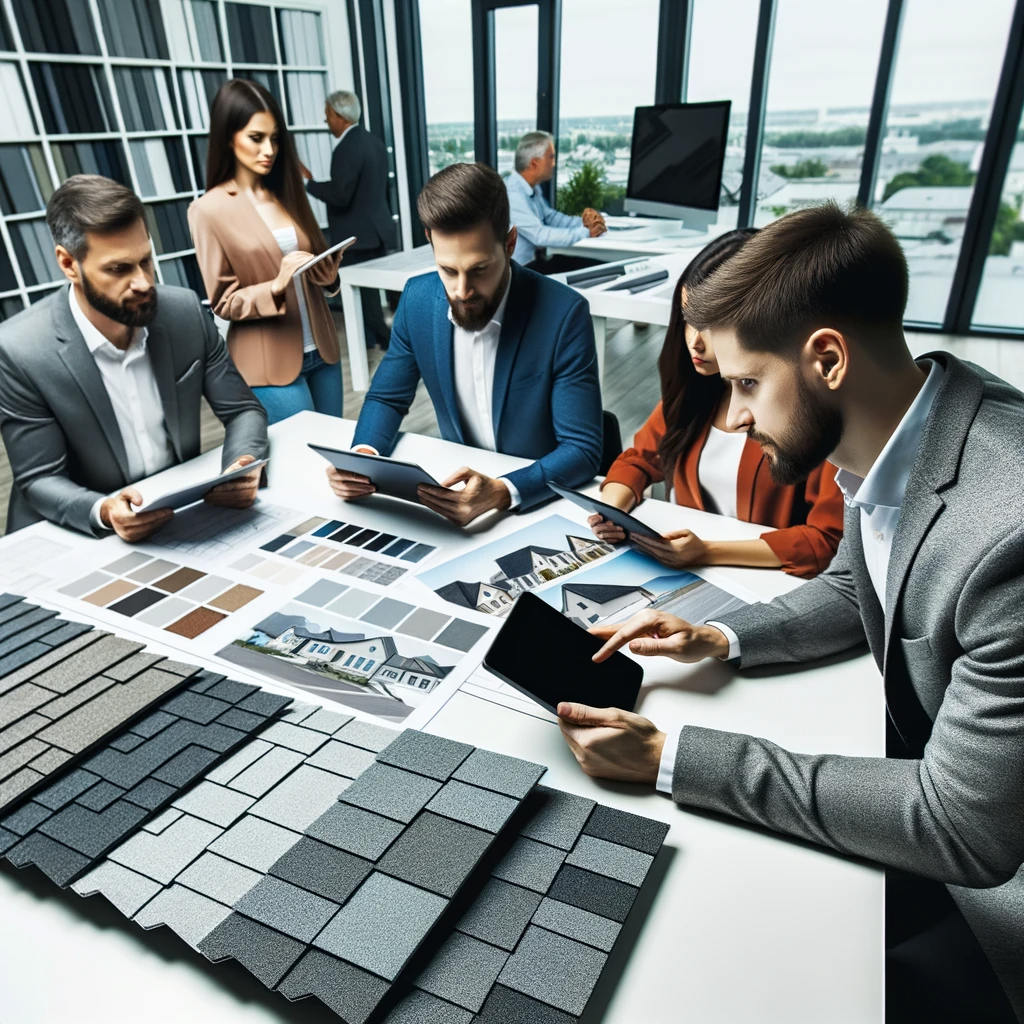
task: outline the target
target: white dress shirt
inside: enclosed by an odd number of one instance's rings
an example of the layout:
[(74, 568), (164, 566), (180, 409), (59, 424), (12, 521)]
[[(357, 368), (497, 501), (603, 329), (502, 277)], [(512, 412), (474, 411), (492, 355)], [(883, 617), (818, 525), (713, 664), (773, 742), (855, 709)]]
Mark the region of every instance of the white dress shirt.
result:
[(737, 518), (737, 487), (739, 467), (747, 437), (746, 431), (728, 432), (712, 426), (699, 458), (698, 473), (700, 487), (712, 500), (714, 508), (708, 510), (732, 518)]
[[(126, 350), (122, 351), (112, 344), (86, 316), (78, 302), (72, 284), (68, 293), (71, 312), (100, 373), (114, 412), (126, 453), (131, 481), (141, 480), (171, 465), (175, 457), (164, 419), (163, 406), (147, 350), (148, 330), (144, 327), (137, 328), (134, 337)], [(100, 498), (94, 505), (90, 517), (94, 526), (102, 527), (98, 509), (104, 499)]]
[[(835, 478), (847, 505), (860, 509), (860, 531), (866, 566), (874, 590), (884, 613), (886, 606), (886, 581), (893, 540), (908, 482), (917, 455), (925, 425), (945, 370), (938, 362), (926, 360), (919, 364), (922, 369), (929, 367), (927, 379), (864, 479), (840, 468)], [(659, 791), (670, 794), (681, 728), (667, 733), (656, 785)], [(740, 656), (739, 639), (732, 629), (720, 622), (707, 622), (722, 631), (730, 642), (726, 661)]]
[[(283, 255), (298, 251), (298, 241), (296, 228), (292, 224), (285, 228), (271, 229), (274, 237)], [(303, 323), (303, 350), (304, 354), (311, 351), (316, 351), (317, 348), (308, 320)]]

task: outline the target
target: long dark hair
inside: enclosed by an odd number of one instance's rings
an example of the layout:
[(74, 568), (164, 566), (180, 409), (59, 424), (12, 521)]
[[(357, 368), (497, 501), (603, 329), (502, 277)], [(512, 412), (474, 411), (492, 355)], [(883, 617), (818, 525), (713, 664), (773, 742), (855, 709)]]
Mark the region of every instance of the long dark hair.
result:
[(207, 191), (234, 177), (236, 164), (232, 143), (235, 134), (243, 129), (255, 114), (265, 111), (275, 120), (278, 134), (278, 153), (269, 173), (264, 176), (264, 184), (275, 196), (293, 220), (305, 232), (315, 255), (327, 249), (326, 240), (314, 217), (304, 189), (296, 149), (279, 104), (268, 90), (258, 82), (235, 78), (224, 83), (218, 90), (211, 104), (209, 141), (207, 153), (206, 184)]
[(698, 373), (692, 362), (685, 340), (685, 318), (682, 308), (682, 290), (700, 284), (736, 253), (758, 229), (746, 228), (730, 231), (717, 237), (696, 256), (682, 273), (674, 289), (669, 323), (658, 363), (666, 430), (659, 447), (659, 456), (666, 479), (671, 479), (676, 464), (713, 416), (723, 392), (723, 383), (719, 374), (704, 376)]

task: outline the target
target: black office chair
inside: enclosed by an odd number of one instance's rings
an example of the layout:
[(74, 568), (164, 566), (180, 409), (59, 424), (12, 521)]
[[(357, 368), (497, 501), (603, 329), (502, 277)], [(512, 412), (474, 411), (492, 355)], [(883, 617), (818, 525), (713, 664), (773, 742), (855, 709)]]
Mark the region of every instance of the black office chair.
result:
[(620, 427), (617, 417), (612, 412), (605, 410), (603, 414), (603, 438), (601, 458), (598, 471), (601, 476), (606, 476), (614, 461), (623, 452)]

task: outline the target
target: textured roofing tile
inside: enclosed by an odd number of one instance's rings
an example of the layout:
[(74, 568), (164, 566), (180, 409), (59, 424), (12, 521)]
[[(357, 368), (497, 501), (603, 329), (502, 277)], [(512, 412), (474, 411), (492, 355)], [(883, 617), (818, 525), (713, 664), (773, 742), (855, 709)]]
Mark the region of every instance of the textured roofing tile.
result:
[(168, 784), (152, 778), (147, 778), (124, 794), (126, 799), (148, 810), (154, 810), (162, 803), (171, 798), (176, 791), (175, 787)]
[(566, 863), (598, 873), (638, 887), (642, 884), (654, 859), (652, 855), (624, 846), (583, 834), (566, 859)]
[(101, 811), (93, 811), (79, 804), (70, 804), (39, 825), (40, 832), (89, 857), (96, 858), (125, 836), (146, 816), (145, 811), (125, 801), (117, 801)]
[(210, 850), (255, 870), (265, 873), (292, 846), (301, 838), (300, 834), (247, 814), (210, 845)]
[(130, 917), (134, 914), (162, 888), (158, 883), (123, 866), (109, 860), (102, 860), (99, 865), (76, 881), (71, 887), (82, 897), (100, 893), (124, 915)]
[(6, 778), (45, 752), (49, 748), (45, 744), (35, 739), (28, 739), (0, 756), (0, 778)]
[(131, 730), (146, 738), (150, 738), (176, 721), (174, 717), (158, 710), (139, 721), (132, 724)]
[(0, 692), (31, 679), (69, 656), (109, 634), (98, 631), (89, 631), (49, 651), (22, 667), (5, 675), (0, 682)]
[(51, 810), (57, 810), (77, 797), (99, 780), (98, 776), (83, 769), (77, 769), (64, 775), (56, 781), (36, 794), (34, 799)]
[[(375, 763), (350, 785), (341, 797), (343, 801), (408, 824), (440, 788), (439, 782), (379, 763)], [(338, 736), (345, 737), (345, 729)]]
[(231, 707), (229, 703), (214, 699), (209, 696), (187, 691), (178, 694), (163, 705), (162, 709), (168, 713), (176, 715), (197, 723), (205, 725), (212, 722)]
[(28, 836), (5, 854), (9, 861), (18, 868), (33, 864), (57, 885), (64, 887), (89, 864), (89, 859), (37, 831)]
[(205, 776), (210, 781), (224, 785), (230, 782), (242, 771), (271, 749), (271, 745), (262, 739), (255, 739), (250, 741)]
[(240, 914), (232, 913), (198, 944), (198, 949), (215, 962), (228, 958), (234, 958), (268, 987), (275, 986), (304, 951), (306, 947), (301, 943)]
[(307, 828), (307, 834), (330, 845), (374, 861), (378, 859), (403, 830), (403, 826), (397, 822), (347, 804), (336, 803)]
[(109, 854), (109, 858), (165, 884), (169, 883), (221, 833), (221, 829), (206, 822), (183, 815), (157, 836), (143, 830), (139, 831)]
[(184, 813), (174, 808), (167, 808), (155, 817), (144, 823), (142, 827), (153, 834), (159, 834), (175, 821)]
[(107, 634), (78, 652), (74, 658), (62, 661), (33, 678), (37, 684), (60, 693), (64, 693), (102, 671), (142, 649), (143, 645), (123, 638)]
[(333, 740), (330, 740), (306, 760), (309, 765), (352, 779), (356, 778), (374, 762), (374, 756), (372, 752)]
[(101, 811), (125, 793), (123, 789), (104, 780), (102, 780), (77, 798), (78, 803), (93, 811)]
[(541, 893), (547, 892), (563, 862), (566, 853), (558, 849), (522, 837), (517, 839), (504, 857), (492, 872), (494, 876)]
[(533, 918), (533, 923), (555, 933), (569, 937), (593, 946), (606, 952), (610, 952), (622, 925), (608, 919), (579, 908), (545, 897), (541, 902)]
[(49, 720), (60, 719), (74, 709), (91, 700), (98, 694), (119, 684), (104, 675), (99, 675), (89, 680), (62, 696), (51, 701), (39, 709), (39, 713)]
[(663, 822), (640, 816), (602, 805), (598, 805), (584, 829), (585, 834), (591, 836), (634, 849), (649, 855), (657, 854), (669, 830), (669, 825)]
[(624, 883), (571, 866), (567, 865), (562, 867), (548, 893), (549, 897), (621, 923), (626, 919), (637, 894), (637, 889)]
[(353, 745), (377, 752), (381, 751), (396, 738), (397, 731), (368, 722), (357, 719), (352, 719), (334, 737)]
[(279, 747), (268, 747), (267, 751), (249, 767), (242, 770), (229, 784), (231, 788), (255, 797), (261, 797), (305, 760), (302, 754)]
[(16, 834), (0, 827), (0, 854), (4, 853), (18, 842), (19, 838)]
[(577, 1018), (499, 984), (494, 987), (479, 1015), (473, 1019), (476, 1024), (577, 1024)]
[(227, 828), (253, 804), (254, 798), (248, 796), (204, 780), (174, 801), (173, 806), (187, 813)]
[(453, 780), (448, 780), (427, 806), (428, 810), (483, 829), (496, 834), (503, 828), (519, 806), (518, 802), (506, 796)]
[(537, 795), (544, 798), (544, 803), (522, 829), (521, 834), (567, 851), (572, 847), (596, 805), (595, 801), (539, 785), (536, 790)]
[(164, 924), (194, 948), (231, 913), (230, 909), (187, 888), (176, 884), (159, 893), (135, 915), (134, 921), (147, 930)]
[(303, 942), (309, 943), (338, 909), (338, 905), (279, 878), (267, 875), (238, 900), (234, 907), (236, 912), (241, 913)]
[(500, 948), (511, 951), (516, 945), (541, 902), (541, 895), (492, 877), (456, 926), (459, 930)]
[(300, 832), (305, 830), (308, 826), (334, 803), (348, 782), (340, 777), (306, 765), (300, 765), (295, 771), (261, 798), (250, 810), (250, 814), (259, 816)]
[(369, 861), (323, 843), (308, 836), (303, 837), (271, 867), (270, 874), (300, 886), (338, 904), (344, 903), (375, 866)]
[(415, 981), (417, 987), (472, 1011), (480, 1010), (508, 957), (507, 953), (467, 935), (456, 932), (449, 937)]
[(69, 622), (64, 622), (59, 628), (45, 635), (42, 639), (45, 644), (53, 648), (59, 647), (92, 631), (93, 627), (87, 623)]
[(49, 774), (72, 759), (72, 755), (57, 748), (50, 748), (31, 763), (31, 767), (44, 775)]
[(264, 717), (232, 707), (217, 719), (218, 723), (229, 727), (247, 732), (253, 732), (262, 727), (268, 719)]
[(47, 719), (38, 714), (33, 713), (20, 719), (12, 725), (0, 731), (0, 753), (4, 753), (18, 745), (26, 739), (34, 735), (49, 723)]
[(424, 991), (415, 989), (400, 1002), (385, 1019), (384, 1024), (470, 1024), (475, 1018), (471, 1012), (446, 1002)]
[(108, 746), (122, 753), (127, 753), (133, 750), (144, 742), (144, 738), (133, 732), (127, 731), (117, 736), (108, 742)]
[(251, 685), (227, 678), (219, 677), (220, 681), (204, 691), (207, 696), (234, 704), (254, 694), (257, 689)]
[(291, 1000), (312, 996), (318, 999), (348, 1024), (364, 1024), (390, 989), (388, 982), (315, 948), (307, 951), (278, 986), (278, 991)]
[(230, 860), (207, 851), (178, 875), (175, 881), (208, 897), (228, 907), (232, 906), (265, 877), (259, 873)]
[(316, 709), (317, 705), (307, 702), (294, 701), (286, 713), (281, 716), (281, 720), (287, 722), (295, 724), (302, 722), (313, 714)]
[(270, 717), (276, 714), (292, 702), (292, 698), (283, 696), (263, 690), (258, 690), (236, 705), (244, 710)]
[(303, 720), (303, 727), (330, 734), (335, 733), (349, 722), (353, 720), (353, 716), (339, 713), (323, 708), (317, 708), (315, 712)]
[(44, 776), (31, 768), (25, 767), (0, 783), (0, 809), (25, 793), (44, 780)]
[(473, 751), (473, 746), (407, 728), (379, 754), (378, 760), (384, 763), (421, 774), (443, 782), (448, 779)]
[(124, 682), (157, 663), (165, 660), (161, 655), (140, 651), (119, 663), (108, 667), (104, 672), (108, 677), (120, 682)]
[(6, 728), (23, 716), (44, 704), (55, 696), (53, 692), (38, 686), (30, 682), (26, 682), (8, 692), (0, 698), (0, 728)]
[(7, 675), (29, 664), (47, 653), (51, 649), (41, 641), (35, 641), (30, 644), (1, 658), (0, 659), (0, 692), (8, 687)]
[(34, 801), (29, 801), (10, 814), (0, 819), (0, 826), (19, 836), (23, 836), (27, 834), (51, 814), (51, 810)]
[(374, 871), (315, 939), (315, 945), (391, 981), (395, 979), (447, 906), (447, 900)]
[(193, 745), (186, 748), (168, 761), (155, 772), (153, 778), (176, 788), (181, 788), (198, 776), (212, 763), (217, 759), (217, 752)]
[(324, 734), (281, 721), (276, 721), (261, 734), (264, 739), (275, 744), (300, 752), (305, 755), (311, 754), (326, 742), (327, 738)]

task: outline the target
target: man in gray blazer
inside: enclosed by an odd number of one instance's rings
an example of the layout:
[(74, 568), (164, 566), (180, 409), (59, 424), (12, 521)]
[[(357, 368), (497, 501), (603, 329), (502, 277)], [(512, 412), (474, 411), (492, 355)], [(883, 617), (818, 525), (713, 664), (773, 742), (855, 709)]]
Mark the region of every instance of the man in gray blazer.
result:
[[(129, 542), (144, 539), (172, 517), (172, 511), (137, 512), (142, 497), (133, 484), (142, 478), (200, 454), (200, 400), (204, 396), (226, 428), (222, 465), (238, 468), (267, 455), (266, 412), (236, 371), (213, 321), (191, 290), (154, 285), (153, 255), (142, 204), (130, 190), (102, 176), (80, 175), (70, 178), (51, 196), (46, 217), (56, 245), (56, 260), (70, 283), (0, 326), (0, 428), (14, 476), (6, 525), (9, 533), (42, 519), (98, 536), (112, 529)], [(256, 470), (207, 493), (208, 501), (245, 508), (255, 499), (260, 474)]]
[(587, 774), (652, 783), (682, 804), (721, 813), (896, 869), (887, 875), (887, 1002), (890, 1021), (1011, 1021), (1024, 1013), (1024, 497), (1024, 395), (992, 375), (941, 352), (913, 361), (901, 332), (908, 276), (902, 251), (882, 223), (865, 211), (847, 214), (832, 205), (795, 213), (762, 230), (730, 263), (687, 296), (687, 318), (713, 346), (723, 375), (732, 385), (729, 428), (748, 426), (781, 481), (826, 457), (841, 468), (836, 480), (846, 495), (845, 537), (829, 570), (793, 593), (696, 626), (653, 611), (598, 631), (608, 639), (599, 660), (619, 648), (691, 662), (707, 657), (738, 658), (740, 669), (837, 655), (867, 641), (883, 678), (889, 726), (886, 759), (788, 752), (766, 739), (691, 726), (668, 736), (638, 714), (566, 704), (559, 708), (563, 732)]

